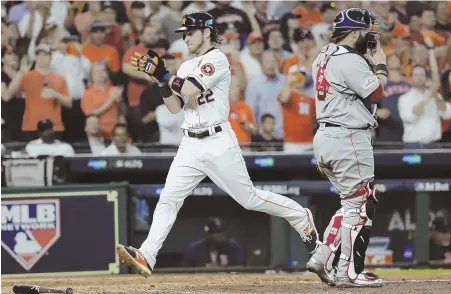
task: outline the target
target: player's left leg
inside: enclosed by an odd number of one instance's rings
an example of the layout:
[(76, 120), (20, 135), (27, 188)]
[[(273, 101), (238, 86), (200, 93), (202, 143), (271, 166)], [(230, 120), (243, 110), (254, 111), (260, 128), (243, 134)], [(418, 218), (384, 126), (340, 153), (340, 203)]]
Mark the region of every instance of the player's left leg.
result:
[(303, 207), (292, 199), (272, 192), (256, 189), (251, 181), (239, 146), (233, 131), (221, 135), (228, 136), (227, 140), (232, 144), (220, 156), (212, 158), (206, 160), (205, 169), (205, 173), (209, 176), (211, 180), (232, 197), (246, 209), (264, 212), (271, 215), (285, 218), (290, 224), (300, 235), (303, 241), (310, 241), (312, 232), (316, 232), (312, 214), (309, 209)]

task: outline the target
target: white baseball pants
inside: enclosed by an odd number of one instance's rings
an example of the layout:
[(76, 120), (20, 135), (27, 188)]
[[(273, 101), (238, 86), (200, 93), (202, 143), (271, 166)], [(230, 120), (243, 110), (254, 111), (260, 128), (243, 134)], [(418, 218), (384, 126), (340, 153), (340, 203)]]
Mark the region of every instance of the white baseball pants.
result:
[(285, 218), (296, 231), (301, 233), (308, 224), (308, 218), (306, 210), (296, 202), (284, 196), (267, 191), (255, 189), (251, 181), (237, 139), (228, 122), (221, 125), (222, 131), (206, 138), (200, 139), (184, 136), (177, 153), (172, 163), (168, 173), (165, 185), (155, 210), (151, 227), (147, 238), (141, 246), (140, 250), (146, 258), (149, 265), (153, 268), (156, 262), (156, 256), (173, 225), (177, 215), (185, 199), (202, 180), (207, 176), (219, 187), (233, 198), (246, 209), (265, 212), (271, 215)]

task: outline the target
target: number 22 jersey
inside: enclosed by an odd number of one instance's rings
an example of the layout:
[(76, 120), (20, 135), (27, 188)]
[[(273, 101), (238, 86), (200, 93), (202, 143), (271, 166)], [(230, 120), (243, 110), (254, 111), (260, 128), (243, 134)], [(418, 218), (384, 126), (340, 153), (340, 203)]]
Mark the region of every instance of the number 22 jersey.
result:
[(187, 98), (182, 97), (185, 102), (184, 111), (185, 117), (182, 125), (182, 129), (201, 129), (227, 122), (230, 108), (229, 103), (229, 90), (231, 79), (230, 65), (226, 56), (223, 52), (216, 48), (212, 48), (204, 54), (183, 62), (177, 73), (177, 76), (189, 80), (202, 89), (201, 94), (196, 97), (194, 105), (186, 104)]

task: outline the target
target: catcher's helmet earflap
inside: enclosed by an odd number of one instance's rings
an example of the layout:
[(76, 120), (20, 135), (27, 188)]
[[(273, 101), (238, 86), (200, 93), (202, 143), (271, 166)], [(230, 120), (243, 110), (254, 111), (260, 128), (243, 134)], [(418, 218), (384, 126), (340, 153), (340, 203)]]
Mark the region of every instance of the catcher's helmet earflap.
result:
[(356, 8), (350, 8), (342, 11), (337, 15), (333, 22), (333, 31), (330, 37), (331, 41), (338, 42), (345, 38), (348, 34), (355, 30), (365, 29), (369, 31), (368, 32), (365, 37), (367, 48), (372, 50), (376, 48), (379, 37), (378, 33), (374, 31), (374, 26), (382, 23), (381, 22), (379, 16), (375, 13), (371, 11), (366, 9)]

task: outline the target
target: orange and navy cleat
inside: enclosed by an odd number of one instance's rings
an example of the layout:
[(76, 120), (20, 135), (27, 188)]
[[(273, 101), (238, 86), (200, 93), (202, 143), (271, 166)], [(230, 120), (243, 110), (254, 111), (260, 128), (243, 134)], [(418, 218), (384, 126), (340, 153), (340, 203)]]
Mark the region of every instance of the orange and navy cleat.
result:
[(147, 261), (141, 252), (137, 249), (130, 246), (126, 246), (119, 244), (116, 249), (117, 253), (119, 257), (124, 263), (128, 265), (137, 273), (147, 278), (152, 274), (152, 268), (148, 265)]

